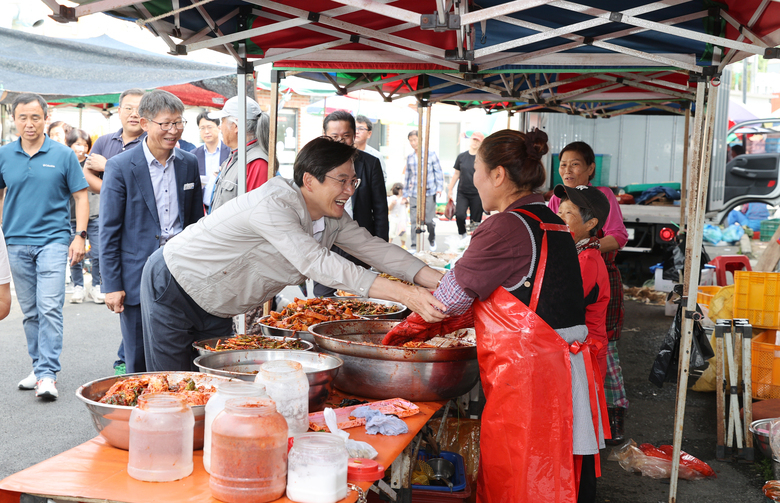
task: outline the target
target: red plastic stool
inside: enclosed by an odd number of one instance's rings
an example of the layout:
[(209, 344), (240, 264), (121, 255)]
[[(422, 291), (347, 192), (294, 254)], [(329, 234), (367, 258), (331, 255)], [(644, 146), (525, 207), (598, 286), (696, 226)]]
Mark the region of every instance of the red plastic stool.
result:
[(748, 258), (743, 255), (724, 255), (716, 257), (708, 263), (715, 266), (716, 281), (719, 286), (727, 286), (726, 273), (728, 271), (733, 273), (736, 270), (741, 270), (752, 271), (752, 269)]

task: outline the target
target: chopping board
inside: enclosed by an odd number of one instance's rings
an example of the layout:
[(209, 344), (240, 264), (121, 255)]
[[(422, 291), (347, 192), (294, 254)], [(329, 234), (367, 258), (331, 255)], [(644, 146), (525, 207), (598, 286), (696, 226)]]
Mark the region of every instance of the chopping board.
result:
[[(392, 399), (334, 409), (336, 416), (338, 428), (342, 430), (359, 426), (365, 425), (366, 419), (352, 416), (352, 411), (360, 407), (368, 406), (372, 409), (377, 410), (387, 415), (394, 415), (400, 418), (412, 416), (419, 413), (419, 407), (413, 403), (400, 398)], [(311, 430), (328, 432), (330, 431), (325, 423), (324, 412), (321, 411), (309, 414), (309, 424)]]

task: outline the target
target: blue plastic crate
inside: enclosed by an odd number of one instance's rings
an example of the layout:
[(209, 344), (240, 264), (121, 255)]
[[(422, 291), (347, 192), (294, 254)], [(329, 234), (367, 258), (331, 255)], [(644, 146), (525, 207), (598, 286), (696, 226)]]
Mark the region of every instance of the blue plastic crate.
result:
[[(453, 463), (455, 467), (455, 473), (451, 482), (453, 483), (452, 492), (463, 491), (467, 485), (464, 460), (459, 454), (447, 451), (441, 451), (441, 457)], [(419, 485), (413, 484), (412, 487), (415, 490), (451, 492), (448, 486)], [(418, 459), (425, 461), (434, 457), (421, 449), (418, 454)]]

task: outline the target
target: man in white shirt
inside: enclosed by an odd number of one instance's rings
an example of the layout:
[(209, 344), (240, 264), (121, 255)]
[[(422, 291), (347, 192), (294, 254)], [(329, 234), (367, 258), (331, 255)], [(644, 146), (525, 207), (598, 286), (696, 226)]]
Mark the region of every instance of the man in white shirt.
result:
[(370, 154), (379, 159), (384, 179), (386, 181), (387, 177), (384, 156), (378, 151), (366, 143), (371, 138), (373, 126), (371, 120), (362, 115), (358, 115), (355, 120), (357, 126), (355, 134), (353, 146), (360, 150)]
[(196, 121), (199, 129), (201, 140), (205, 143), (193, 151), (197, 159), (201, 183), (204, 188), (204, 203), (208, 206), (211, 200), (211, 193), (214, 187), (213, 182), (216, 178), (222, 164), (230, 156), (230, 149), (220, 138), (220, 119), (208, 118), (208, 112), (204, 111), (198, 115)]

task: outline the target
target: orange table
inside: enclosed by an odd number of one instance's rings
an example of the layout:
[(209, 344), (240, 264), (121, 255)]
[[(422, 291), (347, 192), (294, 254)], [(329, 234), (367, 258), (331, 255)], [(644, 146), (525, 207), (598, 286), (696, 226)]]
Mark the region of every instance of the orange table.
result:
[[(203, 468), (202, 451), (195, 451), (193, 474), (179, 481), (164, 483), (142, 482), (129, 477), (127, 473), (128, 452), (109, 445), (99, 436), (78, 446), (6, 478), (0, 482), (0, 503), (19, 503), (21, 493), (84, 502), (121, 502), (126, 503), (173, 502), (219, 502), (210, 496), (209, 476)], [(349, 429), (351, 439), (369, 442), (378, 452), (377, 462), (389, 470), (392, 463), (444, 402), (419, 402), (420, 413), (404, 419), (410, 429), (407, 434), (396, 436), (368, 435), (363, 426)], [(358, 498), (355, 492), (350, 492), (342, 502), (353, 502)], [(371, 481), (358, 484), (365, 492), (371, 485)], [(288, 498), (282, 497), (278, 502), (288, 502)]]

